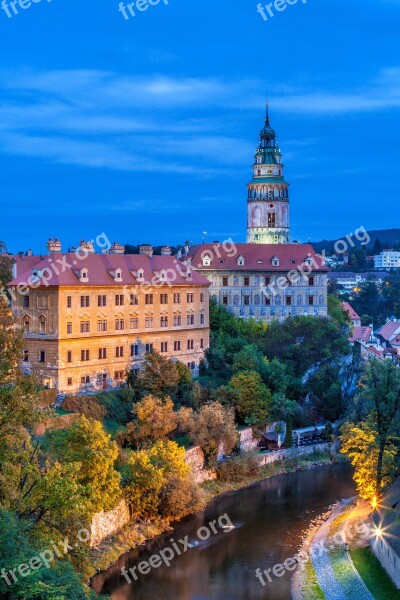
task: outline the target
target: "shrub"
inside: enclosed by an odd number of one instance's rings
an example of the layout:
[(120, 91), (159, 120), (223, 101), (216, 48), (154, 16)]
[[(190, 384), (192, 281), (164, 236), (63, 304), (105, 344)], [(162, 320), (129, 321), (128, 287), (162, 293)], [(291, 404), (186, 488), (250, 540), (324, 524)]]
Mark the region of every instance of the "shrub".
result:
[(98, 398), (91, 396), (68, 396), (63, 403), (62, 408), (71, 412), (75, 412), (90, 418), (100, 421), (105, 417), (106, 413), (106, 409), (99, 403)]
[(217, 473), (219, 480), (230, 482), (236, 482), (241, 480), (246, 477), (255, 477), (261, 475), (261, 466), (259, 462), (258, 455), (255, 453), (247, 453), (233, 458), (222, 463), (218, 466)]
[(128, 388), (122, 388), (112, 392), (101, 393), (96, 397), (100, 405), (105, 409), (107, 418), (122, 424), (126, 424), (130, 420), (131, 416), (132, 405), (135, 398), (135, 394), (133, 390)]
[(53, 389), (44, 389), (39, 392), (38, 399), (38, 403), (41, 408), (48, 407), (52, 406), (56, 400), (57, 396), (57, 390)]

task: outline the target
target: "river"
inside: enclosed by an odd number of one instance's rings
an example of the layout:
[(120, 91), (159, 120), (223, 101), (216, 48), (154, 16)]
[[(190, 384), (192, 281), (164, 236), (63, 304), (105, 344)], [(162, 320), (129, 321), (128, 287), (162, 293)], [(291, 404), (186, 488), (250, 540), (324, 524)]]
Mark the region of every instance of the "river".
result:
[[(290, 600), (290, 580), (294, 573), (288, 573), (279, 578), (270, 575), (272, 581), (262, 586), (255, 574), (256, 568), (267, 569), (295, 555), (311, 520), (325, 511), (335, 501), (355, 495), (355, 489), (351, 476), (351, 467), (346, 464), (336, 464), (318, 468), (275, 477), (238, 491), (215, 498), (203, 512), (194, 515), (178, 523), (172, 534), (159, 536), (140, 549), (121, 556), (117, 565), (96, 576), (92, 582), (95, 592), (111, 594), (112, 600)], [(128, 569), (148, 559), (161, 550), (172, 546), (171, 537), (176, 543), (187, 536), (191, 543), (198, 539), (199, 528), (208, 526), (211, 535), (207, 541), (196, 542), (195, 546), (173, 559), (169, 567), (163, 565), (144, 575), (134, 571), (137, 581), (130, 575), (133, 583), (128, 583), (121, 573), (122, 566)], [(236, 528), (222, 531), (218, 524), (224, 525), (227, 519), (218, 521), (226, 513)], [(217, 533), (212, 533), (209, 523), (216, 519)], [(200, 537), (205, 537), (206, 533), (203, 529)]]

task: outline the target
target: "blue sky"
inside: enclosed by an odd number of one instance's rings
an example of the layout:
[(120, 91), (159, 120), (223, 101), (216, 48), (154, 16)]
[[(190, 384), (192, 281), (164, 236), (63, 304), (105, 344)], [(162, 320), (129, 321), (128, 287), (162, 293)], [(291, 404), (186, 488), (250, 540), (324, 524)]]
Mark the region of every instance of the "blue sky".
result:
[(348, 234), (361, 225), (371, 229), (400, 226), (399, 196), (400, 176), (399, 122), (400, 102), (400, 0), (310, 0), (290, 6), (265, 22), (256, 11), (257, 0), (168, 0), (126, 21), (118, 10), (119, 0), (42, 0), (11, 18), (0, 9), (0, 83), (1, 237), (13, 252), (31, 248), (43, 252), (48, 236), (60, 237), (65, 247), (105, 232), (112, 241), (166, 243), (199, 242), (205, 229), (208, 241), (232, 236), (237, 241), (245, 240), (246, 212), (246, 183), (250, 180), (253, 155), (264, 116), (264, 103), (269, 98), (272, 124), (276, 130), (286, 166), (286, 178), (291, 184), (291, 236), (299, 240), (330, 238)]

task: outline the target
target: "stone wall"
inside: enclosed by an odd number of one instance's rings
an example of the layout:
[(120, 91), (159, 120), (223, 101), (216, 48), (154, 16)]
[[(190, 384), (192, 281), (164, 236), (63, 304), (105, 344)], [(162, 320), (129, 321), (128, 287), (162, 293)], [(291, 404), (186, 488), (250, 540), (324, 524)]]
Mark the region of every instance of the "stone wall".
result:
[(297, 448), (291, 448), (277, 451), (273, 452), (265, 453), (259, 455), (260, 463), (264, 465), (270, 464), (279, 461), (291, 459), (310, 454), (314, 452), (324, 452), (330, 449), (331, 444), (327, 443), (323, 443)]
[(400, 589), (400, 557), (381, 535), (378, 537), (374, 535), (371, 538), (371, 548), (373, 553), (380, 562), (398, 589)]
[(196, 483), (202, 483), (205, 481), (216, 479), (217, 475), (214, 469), (207, 469), (205, 466), (205, 458), (203, 450), (198, 446), (186, 450), (185, 462), (191, 467), (193, 474)]
[(254, 438), (253, 429), (250, 427), (243, 429), (239, 430), (240, 443), (240, 452), (248, 452), (257, 449), (258, 445), (258, 440)]
[(95, 547), (97, 546), (108, 537), (119, 530), (130, 521), (130, 512), (127, 503), (122, 499), (115, 509), (108, 512), (103, 511), (94, 515), (91, 525), (91, 533), (90, 546)]

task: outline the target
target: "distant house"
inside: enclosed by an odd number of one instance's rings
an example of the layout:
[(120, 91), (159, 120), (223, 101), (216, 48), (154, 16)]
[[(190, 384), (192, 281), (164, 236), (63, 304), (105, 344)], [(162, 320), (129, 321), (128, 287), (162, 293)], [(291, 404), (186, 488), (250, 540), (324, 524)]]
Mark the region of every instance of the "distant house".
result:
[(350, 343), (352, 344), (356, 342), (364, 342), (368, 344), (371, 340), (372, 336), (372, 327), (366, 326), (355, 326), (352, 330), (351, 334), (349, 338)]
[(371, 547), (372, 552), (378, 559), (393, 581), (398, 589), (400, 589), (400, 476), (386, 493), (378, 507), (371, 515), (372, 526)]
[(397, 353), (400, 357), (400, 321), (392, 318), (376, 331), (376, 336), (379, 341), (384, 347), (389, 348), (395, 349)]
[(333, 283), (347, 291), (353, 291), (359, 287), (362, 284), (369, 280), (374, 281), (379, 284), (389, 278), (390, 274), (387, 272), (368, 272), (360, 273), (337, 271), (332, 271), (328, 273), (328, 282)]
[(353, 327), (361, 326), (361, 319), (360, 317), (348, 302), (344, 302), (342, 305), (343, 310), (347, 312), (349, 316), (352, 323)]

